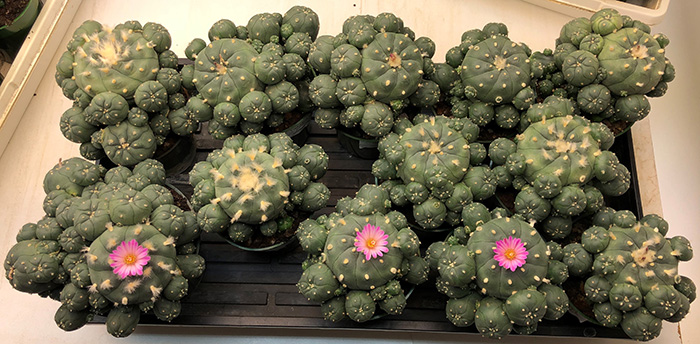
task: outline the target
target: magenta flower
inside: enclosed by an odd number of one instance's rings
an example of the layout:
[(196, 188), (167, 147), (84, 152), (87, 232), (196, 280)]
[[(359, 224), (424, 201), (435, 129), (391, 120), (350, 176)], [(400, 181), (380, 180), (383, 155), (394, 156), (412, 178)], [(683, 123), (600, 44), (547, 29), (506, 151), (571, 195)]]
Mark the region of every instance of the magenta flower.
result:
[(519, 238), (514, 238), (509, 236), (509, 237), (496, 242), (496, 247), (494, 250), (495, 254), (494, 259), (499, 262), (499, 266), (515, 271), (519, 267), (523, 266), (525, 264), (528, 253), (525, 246)]
[(384, 252), (385, 253), (389, 251), (387, 246), (388, 242), (388, 236), (381, 230), (379, 226), (374, 226), (370, 224), (367, 224), (362, 231), (357, 233), (356, 239), (354, 244), (359, 252), (364, 253), (366, 260), (370, 260), (371, 258), (382, 257)]
[(129, 276), (139, 276), (143, 274), (143, 267), (149, 262), (151, 258), (148, 254), (148, 249), (142, 246), (134, 239), (133, 239), (127, 243), (123, 241), (109, 256), (110, 262), (110, 267), (112, 267), (115, 274), (119, 275), (119, 279), (124, 279)]

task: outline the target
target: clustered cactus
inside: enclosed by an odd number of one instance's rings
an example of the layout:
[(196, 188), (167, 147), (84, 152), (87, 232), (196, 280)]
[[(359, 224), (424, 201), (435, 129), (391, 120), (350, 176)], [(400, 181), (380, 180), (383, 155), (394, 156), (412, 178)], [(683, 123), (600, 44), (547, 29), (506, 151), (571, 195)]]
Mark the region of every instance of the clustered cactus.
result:
[[(78, 329), (97, 315), (106, 315), (107, 332), (119, 338), (133, 333), (143, 311), (167, 322), (177, 317), (191, 281), (201, 276), (205, 265), (196, 245), (200, 230), (219, 234), (238, 247), (259, 247), (261, 242), (283, 243), (296, 236), (307, 255), (297, 287), (303, 296), (319, 304), (326, 320), (364, 322), (378, 317), (378, 309), (390, 315), (402, 314), (410, 286), (426, 282), (432, 269), (437, 290), (448, 297), (445, 315), (456, 327), (474, 326), (484, 337), (501, 338), (511, 333), (532, 334), (541, 320), (558, 320), (568, 311), (575, 292), (584, 293), (588, 314), (603, 326), (620, 328), (632, 339), (649, 340), (659, 336), (662, 320), (677, 322), (684, 318), (696, 296), (695, 283), (678, 273), (678, 262), (693, 258), (689, 241), (681, 236), (666, 238), (668, 223), (656, 214), (637, 218), (631, 211), (608, 208), (605, 200), (625, 194), (631, 185), (631, 171), (610, 151), (619, 128), (612, 130), (614, 121), (629, 124), (649, 115), (649, 98), (664, 95), (676, 72), (664, 53), (669, 40), (664, 34), (651, 35), (650, 26), (608, 8), (564, 24), (553, 50), (532, 51), (526, 44), (511, 41), (505, 23), (493, 23), (462, 33), (460, 44), (447, 51), (444, 63), (433, 63), (435, 44), (429, 37), (419, 37), (392, 13), (353, 16), (344, 21), (341, 34), (319, 36), (319, 18), (312, 9), (296, 5), (284, 13), (259, 13), (241, 27), (224, 18), (210, 26), (207, 42), (196, 37), (184, 50), (191, 63), (180, 68), (167, 30), (161, 24), (128, 21), (111, 28), (87, 20), (74, 33), (56, 67), (56, 81), (73, 106), (62, 114), (59, 127), (66, 138), (80, 144), (81, 155), (92, 160), (107, 158), (118, 166), (109, 170), (79, 158), (60, 161), (44, 178), (44, 218), (23, 226), (4, 263), (7, 278), (16, 290), (61, 300), (54, 321), (65, 331)], [(312, 114), (320, 128), (335, 129), (378, 141), (379, 158), (371, 166), (378, 185), (363, 185), (354, 196), (338, 199), (334, 213), (309, 218), (329, 202), (330, 189), (319, 181), (328, 169), (329, 157), (318, 144), (297, 145), (284, 131), (290, 117)], [(202, 122), (222, 144), (189, 172), (192, 209), (179, 209), (166, 185), (163, 164), (151, 159), (169, 135), (191, 136)], [(421, 243), (411, 226), (420, 233), (452, 230), (445, 240), (432, 243), (421, 257)], [(514, 189), (514, 203), (493, 207), (492, 195)]]
[(324, 175), (328, 167), (328, 156), (319, 145), (307, 144), (300, 148), (285, 133), (276, 133), (268, 136), (261, 134), (232, 136), (224, 141), (223, 148), (210, 153), (206, 161), (197, 162), (190, 173), (190, 182), (194, 189), (192, 200), (193, 206), (197, 213), (197, 220), (203, 231), (221, 233), (237, 243), (247, 244), (258, 233), (268, 237), (278, 236), (292, 229), (295, 219), (302, 219), (325, 206), (330, 196), (330, 191), (325, 185), (315, 181)]
[[(512, 142), (506, 139), (499, 139), (493, 142), (489, 149), (489, 154), (497, 167), (498, 175), (504, 179), (504, 187), (510, 182), (510, 186), (519, 191), (515, 199), (514, 211), (528, 220), (533, 220), (541, 223), (539, 228), (549, 239), (563, 239), (570, 234), (573, 220), (579, 216), (595, 214), (605, 206), (604, 196), (620, 196), (630, 188), (630, 172), (618, 159), (615, 154), (607, 150), (613, 144), (614, 138), (607, 126), (597, 123), (592, 123), (583, 117), (571, 115), (567, 109), (568, 100), (550, 96), (549, 101), (530, 108), (533, 122)], [(540, 120), (536, 122), (536, 116), (541, 116)]]
[(128, 21), (111, 28), (104, 26), (96, 21), (88, 20), (78, 27), (56, 67), (56, 80), (66, 97), (74, 101), (73, 106), (64, 112), (60, 121), (61, 132), (69, 140), (80, 144), (81, 155), (87, 159), (94, 160), (107, 158), (117, 165), (132, 166), (153, 157), (159, 145), (163, 145), (169, 135), (186, 136), (193, 134), (199, 123), (193, 113), (186, 108), (187, 96), (182, 86), (182, 77), (177, 70), (178, 62), (177, 55), (170, 50), (171, 38), (168, 32), (162, 25), (150, 22), (143, 25), (136, 21)]
[[(384, 180), (389, 191), (392, 203), (399, 207), (412, 206), (412, 218), (419, 227), (430, 230), (438, 228), (445, 223), (452, 227), (459, 223), (464, 206), (475, 200), (480, 201), (493, 196), (496, 190), (496, 181), (490, 168), (484, 165), (480, 165), (486, 156), (484, 146), (473, 141), (477, 137), (478, 129), (469, 119), (451, 118), (436, 116), (410, 126), (405, 126), (401, 134), (391, 133), (381, 140), (379, 144), (380, 158), (373, 164), (372, 173), (380, 180)], [(420, 121), (422, 117), (417, 117), (416, 122)]]
[(322, 216), (315, 220), (309, 219), (302, 222), (296, 234), (302, 247), (310, 256), (304, 263), (304, 271), (297, 285), (301, 294), (312, 301), (321, 303), (322, 312), (327, 320), (339, 321), (347, 317), (356, 322), (363, 322), (372, 319), (378, 307), (388, 314), (401, 314), (406, 306), (406, 296), (401, 281), (411, 284), (419, 284), (427, 280), (428, 264), (420, 254), (420, 240), (410, 228), (404, 215), (391, 209), (388, 192), (381, 187), (367, 184), (360, 188), (354, 199), (347, 197), (338, 202), (335, 212), (327, 216)]
[[(550, 254), (549, 246), (531, 225), (516, 217), (500, 217), (499, 213), (490, 214), (482, 204), (474, 202), (472, 211), (464, 214), (463, 227), (458, 227), (450, 238), (443, 242), (436, 242), (429, 247), (427, 255), (431, 269), (438, 272), (436, 283), (437, 290), (449, 297), (446, 308), (447, 318), (456, 326), (465, 327), (475, 324), (477, 330), (486, 337), (499, 339), (513, 331), (520, 334), (532, 334), (542, 319), (557, 320), (569, 310), (569, 298), (560, 286), (568, 277), (567, 267), (558, 259)], [(500, 245), (506, 245), (504, 251), (499, 254)], [(517, 265), (511, 265), (517, 260)]]
[(583, 232), (580, 247), (584, 249), (579, 254), (587, 258), (577, 260), (588, 277), (585, 281), (584, 287), (585, 297), (592, 305), (595, 318), (602, 325), (608, 327), (621, 327), (630, 338), (647, 341), (657, 337), (661, 331), (662, 321), (678, 322), (686, 316), (695, 297), (695, 285), (690, 279), (679, 274), (678, 265), (679, 261), (689, 261), (694, 255), (688, 239), (681, 236), (666, 238), (668, 223), (658, 215), (653, 214), (645, 216), (638, 221), (634, 215), (627, 211), (614, 211), (607, 209), (593, 217), (593, 225)]
[(182, 73), (185, 86), (198, 93), (187, 105), (199, 121), (209, 121), (208, 131), (214, 138), (223, 139), (238, 133), (252, 134), (278, 127), (285, 121), (285, 115), (294, 111), (309, 113), (313, 106), (309, 97), (309, 82), (312, 77), (306, 61), (311, 45), (319, 30), (319, 21), (316, 13), (305, 6), (294, 6), (283, 15), (276, 13), (260, 13), (252, 17), (246, 26), (237, 26), (229, 19), (222, 19), (213, 24), (208, 33), (210, 44), (199, 38), (189, 43), (185, 54), (194, 63), (184, 67)]
[(445, 64), (436, 64), (436, 80), (445, 94), (451, 106), (451, 115), (460, 118), (468, 118), (479, 127), (486, 127), (504, 130), (517, 129), (521, 116), (521, 112), (526, 111), (536, 100), (535, 92), (532, 87), (534, 75), (537, 70), (530, 55), (531, 51), (526, 44), (514, 42), (508, 38), (508, 29), (504, 23), (488, 23), (481, 29), (471, 29), (462, 34), (460, 44), (447, 51)]
[(649, 115), (650, 105), (647, 97), (657, 97), (665, 95), (669, 83), (675, 78), (675, 68), (665, 56), (665, 49), (669, 42), (668, 37), (663, 34), (656, 34), (652, 36), (650, 27), (642, 22), (621, 14), (613, 9), (604, 9), (594, 13), (590, 18), (577, 18), (564, 25), (556, 42), (557, 46), (551, 57), (564, 82), (571, 86), (568, 92), (583, 114), (595, 121), (607, 120), (613, 121), (635, 122)]
[(413, 31), (404, 24), (402, 19), (390, 13), (382, 13), (376, 16), (364, 15), (350, 17), (344, 22), (342, 32), (335, 37), (327, 35), (321, 36), (311, 45), (308, 62), (317, 75), (310, 84), (310, 98), (317, 108), (314, 112), (315, 121), (323, 128), (358, 128), (363, 135), (380, 138), (390, 133), (398, 112), (408, 106), (428, 107), (436, 104), (441, 93), (437, 84), (427, 77), (433, 73), (432, 57), (435, 50), (435, 43), (427, 37), (415, 38)]
[[(132, 168), (120, 166), (109, 170), (79, 158), (73, 158), (60, 162), (46, 174), (44, 181), (45, 198), (43, 205), (45, 216), (37, 222), (24, 225), (17, 235), (17, 243), (10, 249), (4, 262), (5, 274), (12, 287), (20, 291), (50, 297), (62, 302), (55, 315), (56, 324), (63, 330), (70, 331), (80, 328), (97, 315), (106, 315), (107, 331), (115, 337), (126, 337), (134, 331), (142, 312), (152, 312), (159, 320), (170, 321), (180, 314), (180, 301), (188, 292), (189, 283), (200, 276), (204, 269), (204, 259), (198, 255), (196, 241), (200, 234), (195, 215), (191, 210), (176, 207), (172, 193), (165, 185), (165, 170), (158, 161), (147, 159)], [(118, 256), (127, 243), (139, 248), (139, 256), (128, 250), (120, 263)]]

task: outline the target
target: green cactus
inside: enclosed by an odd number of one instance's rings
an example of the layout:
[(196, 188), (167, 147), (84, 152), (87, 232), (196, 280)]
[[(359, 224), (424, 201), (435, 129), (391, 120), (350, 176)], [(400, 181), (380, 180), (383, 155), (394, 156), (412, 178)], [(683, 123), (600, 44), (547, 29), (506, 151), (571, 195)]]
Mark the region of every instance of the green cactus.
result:
[[(141, 311), (155, 310), (159, 319), (170, 320), (179, 314), (179, 300), (187, 294), (188, 279), (200, 277), (204, 268), (204, 259), (195, 253), (196, 247), (192, 242), (200, 236), (194, 213), (177, 208), (169, 190), (162, 186), (165, 182), (165, 169), (161, 163), (148, 159), (131, 168), (120, 166), (107, 170), (77, 157), (61, 162), (47, 173), (44, 184), (47, 195), (44, 202), (44, 209), (47, 215), (35, 224), (26, 224), (17, 236), (18, 242), (9, 252), (4, 264), (7, 278), (16, 290), (54, 297), (62, 302), (55, 316), (56, 323), (62, 330), (71, 331), (84, 326), (96, 314), (108, 314), (107, 331), (116, 336), (128, 336), (138, 322)], [(124, 244), (134, 239), (148, 257), (140, 271), (134, 270), (127, 274), (118, 271), (112, 254), (116, 254)]]
[(486, 39), (473, 46), (465, 55), (459, 70), (462, 83), (476, 90), (476, 98), (483, 102), (493, 104), (509, 103), (523, 89), (530, 83), (530, 65), (528, 57), (524, 49), (504, 36), (496, 36)]
[[(420, 256), (418, 237), (407, 226), (406, 218), (398, 212), (389, 212), (390, 205), (388, 192), (381, 187), (367, 184), (361, 187), (355, 198), (346, 198), (338, 202), (337, 213), (332, 214), (333, 221), (305, 220), (299, 227), (296, 234), (300, 241), (304, 250), (309, 253), (312, 261), (318, 261), (315, 257), (325, 257), (305, 270), (298, 284), (300, 293), (314, 302), (320, 302), (328, 319), (335, 321), (340, 320), (346, 315), (354, 321), (363, 322), (370, 319), (378, 307), (388, 314), (400, 314), (405, 306), (405, 298), (397, 279), (402, 278), (412, 284), (418, 284), (427, 280), (428, 262)], [(356, 237), (361, 230), (369, 231), (370, 225), (379, 227), (386, 238), (376, 238), (369, 246), (358, 246)], [(364, 251), (366, 247), (374, 248), (376, 244), (382, 246), (381, 255), (367, 255), (369, 251)]]
[(210, 105), (214, 106), (221, 102), (230, 102), (236, 104), (240, 102), (244, 95), (253, 90), (262, 90), (262, 83), (256, 78), (255, 67), (255, 58), (258, 54), (246, 41), (235, 39), (216, 40), (212, 42), (198, 54), (194, 64), (195, 68), (193, 80), (194, 84)]
[[(216, 163), (200, 162), (193, 169), (190, 175), (190, 181), (195, 189), (193, 203), (198, 207), (197, 220), (204, 231), (225, 232), (231, 224), (241, 223), (259, 228), (262, 234), (273, 235), (277, 232), (276, 221), (292, 214), (294, 209), (310, 213), (324, 207), (330, 196), (330, 192), (325, 185), (314, 182), (325, 174), (328, 166), (328, 157), (319, 145), (308, 145), (298, 148), (286, 134), (275, 134), (268, 136), (258, 134), (247, 137), (234, 136), (224, 141), (224, 148), (209, 155), (209, 159), (216, 159)], [(234, 241), (243, 242), (250, 238), (253, 229), (246, 226), (232, 226), (228, 233), (234, 236)]]
[(681, 237), (666, 239), (655, 224), (661, 224), (663, 219), (655, 215), (646, 217), (644, 221), (636, 222), (635, 218), (625, 212), (614, 213), (611, 226), (600, 226), (603, 222), (602, 214), (593, 222), (597, 224), (584, 232), (582, 247), (592, 255), (592, 275), (586, 282), (586, 298), (594, 304), (595, 318), (606, 326), (615, 327), (619, 324), (629, 337), (639, 340), (649, 340), (657, 336), (661, 329), (661, 320), (678, 321), (686, 314), (683, 310), (684, 305), (689, 305), (683, 287), (676, 289), (677, 283), (683, 279), (678, 273), (678, 261), (688, 261), (692, 256), (688, 241)]
[[(110, 30), (101, 28), (91, 35), (82, 36), (80, 44), (74, 48), (73, 59), (74, 57), (73, 73), (77, 86), (92, 96), (105, 92), (112, 92), (120, 95), (128, 99), (132, 98), (137, 88), (142, 82), (155, 79), (159, 68), (158, 52), (154, 48), (159, 47), (153, 45), (146, 31), (140, 32), (117, 28)], [(168, 32), (164, 28), (160, 32), (162, 37), (170, 39)]]

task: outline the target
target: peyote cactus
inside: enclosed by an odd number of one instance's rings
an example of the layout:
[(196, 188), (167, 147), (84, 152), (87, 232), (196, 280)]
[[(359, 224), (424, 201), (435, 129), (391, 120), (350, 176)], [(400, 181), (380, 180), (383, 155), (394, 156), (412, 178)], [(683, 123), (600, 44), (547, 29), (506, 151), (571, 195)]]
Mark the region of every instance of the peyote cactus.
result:
[(17, 243), (10, 249), (4, 264), (7, 278), (12, 286), (19, 291), (49, 296), (62, 302), (55, 315), (56, 324), (68, 332), (82, 327), (96, 315), (107, 315), (107, 331), (115, 337), (126, 337), (134, 331), (142, 312), (153, 310), (158, 319), (169, 321), (178, 316), (180, 308), (179, 300), (187, 294), (189, 281), (202, 275), (205, 260), (194, 251), (192, 242), (200, 236), (195, 214), (189, 209), (181, 209), (174, 205), (173, 193), (165, 187), (165, 171), (161, 163), (148, 159), (131, 168), (121, 166), (108, 170), (79, 158), (72, 158), (58, 163), (44, 178), (44, 189), (47, 193), (44, 203), (45, 217), (36, 223), (24, 225), (17, 236)]
[(445, 223), (453, 226), (457, 224), (464, 206), (475, 200), (480, 201), (493, 196), (496, 190), (496, 179), (488, 166), (470, 166), (481, 163), (471, 152), (484, 147), (479, 144), (471, 142), (476, 138), (477, 127), (467, 119), (449, 118), (437, 116), (407, 128), (400, 134), (391, 133), (379, 142), (380, 158), (373, 164), (372, 173), (380, 180), (401, 180), (390, 188), (390, 196), (393, 203), (400, 207), (413, 205), (413, 219), (418, 226), (424, 229), (435, 229)]
[(126, 22), (111, 29), (93, 21), (87, 21), (75, 31), (73, 38), (56, 66), (56, 80), (66, 96), (74, 101), (74, 105), (61, 115), (60, 128), (66, 139), (81, 144), (80, 151), (85, 159), (95, 160), (107, 157), (116, 165), (133, 166), (154, 156), (158, 147), (164, 144), (166, 140), (175, 140), (177, 136), (189, 136), (196, 130), (199, 120), (184, 109), (186, 98), (182, 90), (182, 76), (175, 70), (177, 57), (169, 48), (171, 39), (167, 30), (159, 24), (153, 23), (142, 25), (135, 21)]
[(223, 19), (213, 24), (209, 32), (211, 43), (207, 44), (201, 39), (195, 39), (187, 46), (187, 55), (195, 64), (186, 72), (191, 73), (189, 88), (198, 91), (202, 100), (202, 121), (209, 121), (209, 131), (216, 139), (224, 139), (237, 133), (252, 134), (264, 131), (279, 130), (286, 117), (293, 118), (292, 112), (309, 113), (313, 106), (308, 96), (309, 82), (313, 78), (305, 62), (313, 39), (317, 36), (319, 26), (318, 17), (310, 8), (295, 5), (285, 15), (264, 13), (253, 16), (246, 27), (237, 27), (229, 20)]
[(259, 237), (284, 237), (286, 233), (293, 233), (292, 223), (294, 219), (301, 219), (303, 214), (312, 213), (324, 207), (331, 193), (326, 186), (315, 181), (324, 175), (328, 166), (328, 156), (319, 145), (305, 145), (300, 149), (284, 132), (268, 135), (256, 134), (245, 137), (241, 135), (235, 135), (224, 141), (223, 148), (210, 153), (206, 161), (197, 162), (190, 173), (190, 182), (194, 189), (192, 201), (200, 225), (204, 231), (220, 233), (235, 243), (250, 245)]
[(342, 33), (335, 37), (321, 36), (311, 45), (308, 62), (317, 74), (311, 83), (310, 96), (315, 106), (320, 107), (314, 113), (315, 120), (321, 127), (348, 130), (357, 136), (383, 137), (391, 132), (397, 116), (406, 106), (427, 107), (435, 105), (440, 98), (440, 86), (428, 78), (433, 72), (428, 73), (425, 67), (433, 65), (431, 58), (434, 52), (434, 42), (425, 36), (417, 39), (409, 35), (410, 29), (404, 26), (401, 19), (390, 13), (383, 13), (376, 16), (352, 16), (344, 22)]
[(666, 92), (668, 85), (675, 77), (674, 67), (665, 56), (665, 49), (668, 44), (668, 38), (662, 34), (651, 35), (650, 27), (636, 20), (623, 16), (614, 9), (602, 9), (588, 18), (577, 18), (564, 25), (557, 40), (557, 47), (554, 54), (555, 66), (560, 70), (565, 83), (571, 86), (568, 97), (577, 102), (583, 115), (595, 121), (620, 121), (631, 123), (642, 119), (648, 115), (650, 107), (647, 97), (660, 97)]
[(630, 175), (626, 167), (620, 163), (614, 153), (606, 150), (612, 143), (612, 135), (606, 126), (593, 124), (580, 116), (571, 116), (567, 110), (557, 110), (562, 101), (556, 100), (533, 107), (528, 111), (527, 120), (532, 122), (523, 133), (516, 137), (516, 147), (504, 161), (501, 154), (494, 163), (503, 162), (504, 170), (512, 177), (513, 183), (519, 191), (515, 201), (515, 212), (530, 220), (541, 222), (543, 231), (550, 238), (562, 239), (568, 235), (571, 230), (570, 219), (582, 214), (593, 214), (604, 205), (603, 195), (618, 196), (626, 192), (630, 185)]
[(593, 310), (597, 321), (608, 327), (620, 326), (629, 337), (638, 340), (647, 341), (659, 336), (662, 320), (677, 322), (685, 317), (695, 296), (689, 287), (693, 282), (678, 273), (678, 265), (680, 261), (689, 261), (694, 254), (687, 239), (681, 236), (666, 238), (668, 223), (658, 215), (647, 215), (637, 222), (635, 217), (626, 211), (611, 213), (612, 217), (594, 216), (593, 225), (582, 234), (581, 245), (593, 258), (589, 263), (592, 273), (585, 283), (584, 289), (587, 300), (593, 303)]
[[(459, 118), (467, 117), (479, 127), (487, 127), (491, 130), (481, 132), (485, 135), (479, 140), (490, 141), (494, 139), (493, 134), (484, 134), (494, 131), (496, 136), (513, 135), (517, 125), (520, 121), (521, 113), (536, 101), (536, 95), (532, 85), (537, 78), (536, 71), (542, 69), (541, 64), (534, 54), (531, 58), (530, 51), (526, 44), (513, 42), (509, 39), (506, 26), (501, 23), (488, 23), (481, 29), (472, 29), (463, 33), (460, 44), (450, 49), (446, 54), (446, 64), (433, 74), (433, 78), (449, 97), (449, 104), (452, 115)], [(456, 80), (455, 75), (459, 76)]]
[[(533, 333), (542, 319), (555, 320), (564, 315), (568, 309), (568, 298), (560, 286), (568, 277), (567, 266), (550, 254), (550, 249), (536, 230), (529, 224), (516, 218), (500, 217), (491, 218), (489, 213), (472, 206), (463, 213), (463, 227), (457, 228), (445, 242), (437, 242), (431, 245), (427, 254), (432, 268), (439, 273), (436, 282), (438, 291), (450, 297), (446, 309), (447, 318), (455, 325), (463, 327), (475, 324), (477, 329), (484, 337), (501, 338), (513, 331), (523, 334)], [(474, 223), (474, 214), (481, 218)]]
[(392, 211), (388, 193), (382, 187), (368, 184), (361, 187), (354, 199), (346, 198), (339, 201), (335, 213), (317, 220), (308, 219), (301, 223), (296, 234), (309, 257), (304, 264), (304, 271), (297, 285), (301, 294), (315, 302), (320, 302), (324, 316), (327, 320), (338, 321), (346, 316), (357, 323), (371, 320), (378, 307), (388, 314), (401, 314), (406, 305), (406, 298), (400, 280), (413, 284), (419, 284), (427, 280), (428, 262), (420, 256), (420, 243), (415, 233), (409, 228), (405, 217), (400, 213)]

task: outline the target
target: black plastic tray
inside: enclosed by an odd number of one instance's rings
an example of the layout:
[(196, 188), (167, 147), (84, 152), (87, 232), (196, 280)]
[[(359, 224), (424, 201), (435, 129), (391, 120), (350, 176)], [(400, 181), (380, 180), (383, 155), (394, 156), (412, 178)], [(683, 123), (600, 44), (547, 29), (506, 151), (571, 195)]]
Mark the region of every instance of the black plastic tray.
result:
[[(354, 329), (359, 328), (380, 330), (426, 332), (477, 332), (474, 326), (463, 328), (454, 327), (445, 317), (445, 305), (447, 298), (436, 291), (433, 279), (415, 289), (403, 314), (399, 316), (390, 316), (360, 324), (347, 320), (336, 323), (323, 320), (319, 305), (306, 299), (298, 293), (296, 284), (302, 272), (301, 263), (307, 256), (300, 248), (282, 254), (245, 252), (230, 245), (214, 234), (203, 234), (200, 253), (207, 261), (206, 269), (201, 281), (182, 302), (182, 313), (170, 325), (216, 326), (253, 328), (257, 327), (294, 328)], [(374, 178), (370, 172), (373, 161), (360, 159), (352, 156), (341, 147), (334, 130), (319, 129), (312, 121), (307, 142), (322, 145), (330, 157), (329, 170), (321, 180), (331, 189), (331, 198), (328, 206), (318, 213), (331, 213), (339, 197), (353, 196), (359, 187), (366, 183), (374, 183)], [(612, 329), (581, 322), (570, 313), (556, 322), (542, 321), (534, 335), (588, 337), (627, 338), (620, 328)], [(642, 215), (632, 145), (631, 135), (627, 133), (617, 138), (613, 150), (632, 173), (632, 186), (626, 194), (607, 203), (615, 208), (632, 210), (637, 216)], [(221, 146), (221, 141), (213, 140), (207, 133), (196, 134), (197, 147), (197, 161), (205, 159), (208, 153)], [(186, 172), (167, 179), (171, 183), (181, 189), (185, 195), (191, 195), (192, 189), (188, 182), (188, 176)], [(151, 324), (165, 324), (153, 316), (143, 315), (140, 323)]]

